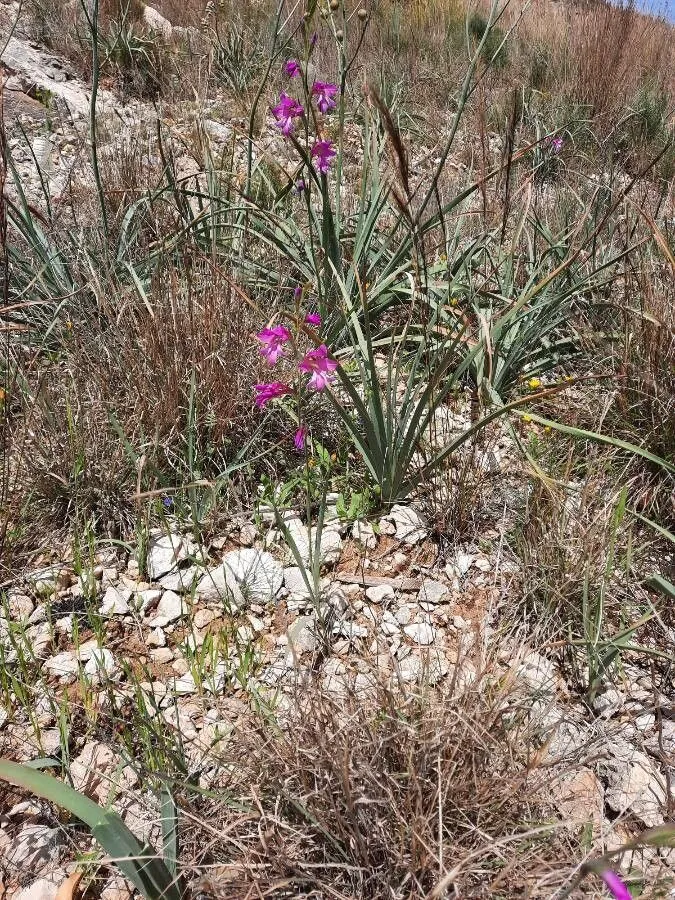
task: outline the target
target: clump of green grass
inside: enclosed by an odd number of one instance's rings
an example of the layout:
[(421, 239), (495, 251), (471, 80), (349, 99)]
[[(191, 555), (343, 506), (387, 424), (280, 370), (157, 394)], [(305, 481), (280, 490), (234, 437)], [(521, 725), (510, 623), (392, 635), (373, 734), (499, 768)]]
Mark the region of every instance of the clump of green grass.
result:
[(481, 52), (483, 58), (486, 64), (496, 69), (502, 69), (508, 64), (508, 51), (506, 46), (504, 32), (497, 26), (489, 27), (489, 22), (479, 13), (475, 12), (468, 19), (468, 32), (477, 44), (486, 36)]

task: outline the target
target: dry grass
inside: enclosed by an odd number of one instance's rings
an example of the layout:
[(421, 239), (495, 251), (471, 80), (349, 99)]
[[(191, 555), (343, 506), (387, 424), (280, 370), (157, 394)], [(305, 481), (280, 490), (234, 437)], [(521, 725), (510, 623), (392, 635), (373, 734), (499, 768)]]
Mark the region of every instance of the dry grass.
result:
[[(514, 28), (503, 53), (505, 67), (489, 76), (489, 108), (509, 107), (515, 83), (530, 91), (543, 91), (553, 118), (581, 109), (608, 133), (645, 83), (672, 94), (674, 86), (675, 56), (671, 25), (660, 19), (637, 12), (631, 2), (619, 6), (600, 0), (584, 4), (538, 0), (523, 10), (520, 4), (508, 4), (499, 22), (503, 34)], [(406, 94), (406, 105), (424, 114), (448, 106), (448, 94), (459, 84), (468, 55), (466, 25), (467, 7), (459, 0), (435, 0), (431, 2), (383, 0), (369, 9), (369, 25), (354, 68), (355, 85), (365, 76), (369, 81)], [(249, 5), (245, 19), (234, 3), (219, 3), (213, 11), (203, 2), (162, 0), (153, 5), (175, 25), (197, 27), (201, 32), (201, 49), (172, 66), (179, 47), (163, 47), (158, 39), (151, 51), (157, 55), (156, 69), (172, 74), (149, 87), (179, 100), (191, 86), (195, 71), (216, 73), (211, 65), (230, 34), (252, 51), (265, 41), (275, 6), (268, 0)], [(37, 36), (71, 56), (87, 74), (90, 65), (85, 32), (63, 5), (49, 0), (31, 0)], [(123, 15), (142, 37), (150, 36), (140, 22), (140, 3), (106, 0), (101, 9), (101, 28), (104, 33)], [(328, 38), (321, 37), (315, 55), (315, 64), (328, 73), (334, 54)], [(125, 73), (123, 59), (115, 76), (127, 81), (127, 88), (143, 90), (144, 73)], [(361, 27), (356, 18), (350, 18), (350, 40), (354, 45)], [(345, 12), (352, 17), (357, 5), (347, 5)], [(295, 16), (290, 29), (300, 22)], [(137, 68), (132, 56), (128, 64)]]
[(251, 404), (252, 384), (256, 379), (256, 357), (251, 348), (252, 321), (250, 311), (233, 290), (227, 275), (195, 262), (186, 280), (166, 272), (156, 278), (145, 302), (134, 293), (120, 298), (96, 315), (73, 303), (58, 324), (64, 344), (56, 362), (41, 361), (24, 367), (23, 405), (7, 426), (15, 468), (8, 508), (17, 528), (25, 512), (32, 528), (15, 541), (15, 552), (33, 547), (55, 535), (88, 526), (98, 532), (119, 537), (128, 531), (135, 517), (135, 489), (174, 488), (197, 478), (212, 478), (221, 473), (254, 433)]
[[(633, 266), (626, 287), (626, 298), (622, 311), (622, 340), (618, 346), (617, 417), (620, 427), (639, 437), (645, 446), (661, 457), (672, 460), (675, 446), (675, 291), (672, 278), (675, 273), (667, 261), (650, 266), (646, 264)], [(675, 520), (675, 509), (671, 512)]]
[[(619, 113), (645, 80), (651, 79), (672, 90), (675, 61), (672, 38), (672, 26), (662, 20), (639, 13), (632, 3), (616, 5), (600, 0), (583, 4), (538, 2), (530, 7), (518, 32), (520, 40), (526, 45), (542, 48), (546, 58), (550, 91), (574, 103), (588, 105), (592, 117), (606, 119)], [(514, 20), (514, 10), (510, 10), (510, 18)]]
[[(543, 788), (550, 775), (532, 753), (535, 742), (526, 715), (488, 672), (477, 675), (469, 663), (458, 666), (447, 694), (405, 695), (377, 685), (376, 677), (360, 675), (370, 687), (354, 690), (311, 689), (298, 695), (296, 709), (280, 730), (264, 719), (244, 735), (225, 785), (230, 803), (214, 802), (198, 819), (206, 824), (210, 844), (205, 850), (203, 825), (198, 826), (193, 869), (204, 872), (201, 889), (219, 898), (265, 897), (356, 897), (372, 900), (454, 897), (547, 896), (565, 880), (574, 851), (546, 807)], [(222, 864), (234, 847), (235, 862)]]

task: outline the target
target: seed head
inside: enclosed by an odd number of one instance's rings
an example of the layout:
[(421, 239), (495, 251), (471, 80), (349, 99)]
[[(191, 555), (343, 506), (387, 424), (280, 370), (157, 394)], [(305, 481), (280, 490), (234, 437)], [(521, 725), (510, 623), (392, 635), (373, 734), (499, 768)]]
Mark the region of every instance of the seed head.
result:
[(344, 34), (342, 29), (338, 29), (337, 31), (336, 29), (336, 38), (341, 41), (343, 40)]
[(367, 10), (364, 8), (360, 8), (357, 13), (358, 18), (362, 21), (364, 22), (367, 20), (368, 16)]
[(339, 8), (339, 0), (330, 0), (330, 9), (333, 11), (337, 11)]

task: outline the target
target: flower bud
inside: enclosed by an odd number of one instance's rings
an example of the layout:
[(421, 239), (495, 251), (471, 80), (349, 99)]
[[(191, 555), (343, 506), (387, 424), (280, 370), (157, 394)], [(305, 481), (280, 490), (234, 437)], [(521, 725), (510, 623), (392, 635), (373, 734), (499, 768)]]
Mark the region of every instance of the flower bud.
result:
[(366, 20), (368, 16), (367, 10), (364, 8), (360, 8), (357, 13), (358, 18), (362, 21), (366, 21)]

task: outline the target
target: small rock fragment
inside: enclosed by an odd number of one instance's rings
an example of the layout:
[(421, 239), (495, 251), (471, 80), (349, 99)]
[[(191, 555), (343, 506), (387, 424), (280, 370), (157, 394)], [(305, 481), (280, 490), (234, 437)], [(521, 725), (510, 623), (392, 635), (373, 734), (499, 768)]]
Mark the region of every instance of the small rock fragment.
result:
[(132, 595), (131, 589), (127, 588), (119, 588), (110, 584), (105, 593), (99, 611), (101, 615), (107, 616), (120, 615), (127, 615), (130, 611), (129, 601)]
[(163, 625), (170, 624), (176, 621), (186, 614), (188, 610), (186, 601), (180, 596), (172, 591), (168, 590), (163, 593), (156, 610), (156, 615), (153, 619), (153, 624), (158, 625), (160, 619)]
[(374, 549), (377, 545), (377, 539), (372, 524), (365, 520), (358, 520), (353, 524), (351, 532), (352, 538), (361, 543), (366, 549)]
[(222, 564), (207, 572), (198, 583), (195, 590), (195, 599), (205, 601), (221, 601), (226, 608), (234, 612), (244, 605), (244, 598), (239, 586), (230, 568)]
[(449, 597), (449, 588), (444, 584), (429, 578), (425, 578), (422, 583), (418, 598), (421, 601), (431, 605), (438, 605), (446, 602)]
[(257, 536), (257, 531), (256, 526), (251, 523), (247, 523), (240, 528), (239, 535), (239, 540), (242, 547), (253, 547)]
[(648, 827), (654, 827), (663, 823), (666, 809), (666, 796), (663, 780), (647, 755), (634, 748), (628, 741), (616, 740), (609, 746), (609, 758), (603, 765), (607, 786), (605, 797), (607, 805), (617, 813), (621, 814), (629, 810)]
[(25, 825), (9, 845), (5, 853), (5, 860), (11, 865), (26, 873), (38, 873), (47, 866), (52, 865), (58, 861), (61, 855), (64, 843), (64, 832), (57, 828), (52, 828), (39, 825)]
[(436, 634), (434, 627), (428, 623), (414, 623), (404, 627), (404, 633), (417, 644), (424, 646), (432, 644), (435, 638)]
[[(289, 566), (284, 568), (283, 573), (284, 585), (291, 596), (295, 599), (309, 599), (311, 594), (303, 576), (303, 571), (297, 566)], [(311, 585), (311, 575), (309, 579)]]
[(289, 650), (293, 653), (299, 656), (307, 652), (313, 652), (316, 648), (317, 644), (316, 625), (315, 619), (310, 616), (300, 616), (288, 628), (287, 633)]
[(79, 661), (77, 655), (72, 651), (64, 651), (46, 660), (43, 664), (43, 669), (52, 675), (62, 679), (67, 678), (74, 677), (77, 673), (79, 669)]
[(98, 648), (92, 651), (90, 658), (85, 665), (83, 673), (96, 682), (102, 681), (106, 678), (110, 678), (117, 672), (118, 668), (117, 663), (111, 651), (105, 648)]
[(594, 772), (590, 769), (583, 767), (562, 775), (558, 780), (554, 780), (551, 786), (552, 795), (557, 808), (567, 827), (575, 830), (590, 823), (596, 827), (602, 824), (604, 817), (604, 795), (602, 786)]
[(27, 887), (20, 890), (13, 895), (13, 900), (55, 900), (59, 889), (59, 884), (54, 880), (44, 878), (40, 878)]
[(409, 624), (412, 617), (412, 613), (410, 608), (408, 605), (404, 605), (399, 608), (395, 614), (396, 621), (401, 625), (404, 626)]
[(154, 627), (147, 636), (145, 641), (147, 646), (150, 647), (162, 648), (166, 646), (166, 636), (162, 628), (158, 627)]
[(381, 604), (393, 599), (395, 595), (393, 587), (388, 584), (382, 584), (369, 587), (366, 590), (366, 598), (371, 602), (377, 604)]
[(167, 534), (155, 535), (151, 540), (147, 555), (146, 565), (148, 574), (151, 580), (155, 581), (174, 569), (178, 564), (188, 557), (191, 550), (195, 549), (185, 537), (175, 531)]
[(30, 596), (12, 591), (8, 595), (7, 600), (9, 613), (12, 620), (21, 622), (29, 618), (35, 609), (35, 604)]
[[(311, 532), (299, 518), (293, 518), (286, 522), (290, 541), (299, 555), (303, 565), (309, 565), (316, 548), (316, 529), (311, 527)], [(338, 531), (331, 528), (324, 528), (321, 534), (319, 552), (321, 563), (332, 564), (339, 560), (342, 546), (342, 540)], [(294, 553), (291, 553), (293, 560), (297, 561)]]
[(205, 628), (219, 616), (218, 612), (210, 609), (203, 608), (196, 611), (193, 617), (193, 624), (196, 629), (200, 630)]
[(146, 615), (150, 609), (156, 606), (162, 595), (162, 590), (154, 588), (148, 588), (150, 589), (139, 590), (136, 596), (137, 600), (140, 605), (139, 610), (142, 615)]
[(194, 565), (184, 569), (176, 569), (159, 578), (159, 584), (166, 590), (183, 593), (189, 592), (198, 579), (203, 575), (204, 569), (198, 566)]
[(275, 597), (281, 587), (283, 579), (283, 568), (268, 552), (251, 548), (244, 548), (228, 552), (223, 558), (223, 565), (230, 573), (239, 589), (241, 595), (254, 602), (268, 602)]
[(403, 506), (399, 504), (395, 504), (387, 517), (395, 525), (395, 534), (398, 539), (411, 546), (421, 542), (427, 537), (428, 530), (423, 519), (417, 511), (410, 507)]

